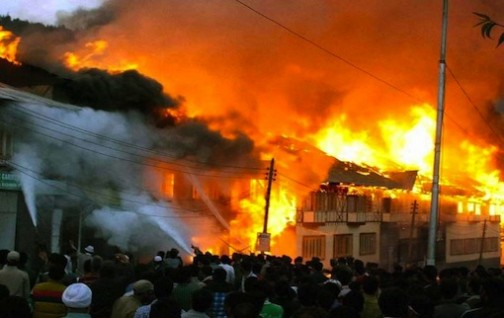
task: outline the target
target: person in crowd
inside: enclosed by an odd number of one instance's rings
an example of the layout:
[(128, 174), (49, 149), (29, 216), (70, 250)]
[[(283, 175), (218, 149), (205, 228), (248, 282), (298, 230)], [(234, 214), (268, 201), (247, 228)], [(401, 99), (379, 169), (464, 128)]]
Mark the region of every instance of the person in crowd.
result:
[(180, 268), (183, 266), (183, 262), (181, 257), (179, 255), (179, 251), (175, 248), (173, 248), (167, 252), (166, 255), (165, 261), (167, 268), (176, 269)]
[(444, 318), (459, 317), (466, 311), (470, 308), (468, 304), (464, 303), (457, 303), (458, 289), (458, 284), (456, 279), (452, 277), (447, 277), (440, 280), (439, 287), (441, 298), (441, 302), (435, 306), (433, 318)]
[(197, 290), (202, 288), (206, 285), (204, 283), (197, 281), (192, 278), (196, 275), (195, 271), (195, 267), (191, 265), (187, 265), (177, 270), (175, 281), (177, 284), (173, 290), (172, 295), (173, 299), (179, 303), (184, 311), (190, 310), (192, 293)]
[(389, 287), (383, 289), (380, 294), (378, 299), (378, 303), (381, 311), (384, 317), (407, 318), (409, 317), (409, 300), (407, 292), (398, 287)]
[(126, 295), (121, 297), (115, 301), (112, 310), (111, 318), (133, 318), (137, 309), (143, 305), (149, 304), (155, 299), (154, 292), (154, 285), (150, 281), (143, 279), (136, 281), (133, 285), (133, 295)]
[(251, 286), (251, 290), (246, 291), (254, 296), (255, 296), (258, 302), (261, 306), (260, 316), (264, 318), (282, 318), (284, 313), (282, 306), (271, 302), (271, 300), (274, 296), (274, 291), (271, 283), (265, 280), (256, 280), (254, 284)]
[(161, 255), (156, 255), (153, 259), (151, 266), (152, 266), (152, 270), (159, 276), (164, 276), (165, 274), (165, 268), (166, 266)]
[(169, 298), (173, 290), (174, 283), (172, 279), (168, 276), (163, 276), (156, 279), (154, 283), (154, 294), (155, 298), (151, 304), (142, 305), (136, 310), (134, 318), (148, 318), (150, 314), (152, 305), (160, 299)]
[(89, 313), (92, 297), (92, 291), (86, 284), (82, 283), (75, 283), (68, 286), (64, 291), (62, 295), (62, 303), (66, 306), (67, 310), (67, 315), (63, 318), (91, 318), (91, 315)]
[(323, 270), (323, 263), (318, 259), (314, 259), (309, 262), (309, 267), (311, 271), (311, 272), (309, 276), (312, 281), (316, 284), (321, 284), (325, 282), (325, 281), (329, 279), (324, 275)]
[(49, 263), (48, 253), (46, 245), (42, 244), (38, 244), (35, 248), (35, 256), (32, 260), (30, 265), (31, 269), (30, 274), (31, 272), (30, 283), (31, 284), (30, 288), (32, 288), (36, 283), (41, 282), (41, 278), (44, 273), (47, 273), (48, 269), (48, 261)]
[(66, 308), (62, 301), (62, 295), (66, 287), (62, 282), (61, 282), (65, 275), (63, 267), (58, 265), (52, 265), (49, 269), (47, 281), (36, 284), (32, 290), (33, 312), (33, 318), (58, 318), (64, 316), (66, 313)]
[(233, 289), (233, 285), (232, 285), (226, 281), (227, 274), (224, 268), (218, 267), (213, 271), (212, 278), (207, 284), (204, 288), (210, 292), (212, 296), (212, 302), (210, 310), (210, 316), (213, 318), (221, 318), (226, 316), (224, 306), (224, 302), (226, 297)]
[(84, 262), (83, 271), (83, 275), (79, 276), (78, 278), (78, 282), (84, 283), (88, 285), (95, 281), (99, 278), (99, 272), (103, 259), (99, 256), (96, 255), (89, 259)]
[(16, 251), (10, 251), (6, 257), (7, 264), (0, 270), (0, 284), (6, 285), (9, 290), (10, 295), (23, 297), (26, 299), (28, 299), (30, 295), (30, 285), (29, 276), (26, 272), (19, 269), (18, 266), (20, 259), (20, 254)]
[(222, 255), (220, 258), (220, 264), (217, 266), (224, 268), (226, 272), (226, 281), (229, 283), (233, 285), (235, 284), (235, 271), (233, 265), (232, 267), (232, 262), (231, 258), (227, 255)]
[(360, 315), (363, 309), (364, 299), (364, 298), (360, 290), (353, 289), (348, 293), (341, 299), (342, 303), (342, 306), (350, 307), (355, 309), (359, 314)]
[(376, 276), (372, 275), (367, 276), (362, 276), (362, 288), (364, 300), (363, 307), (361, 314), (361, 318), (377, 318), (382, 316), (378, 303), (379, 282)]
[(306, 277), (304, 282), (302, 282), (298, 285), (297, 292), (300, 307), (294, 312), (293, 317), (303, 317), (303, 315), (308, 314), (312, 315), (315, 317), (326, 317), (328, 313), (325, 309), (320, 306), (318, 296), (320, 295), (319, 291), (321, 287), (320, 285), (316, 284), (310, 279)]
[(242, 276), (240, 289), (243, 293), (245, 290), (245, 282), (248, 278), (253, 277), (257, 277), (257, 275), (253, 270), (253, 258), (251, 257), (246, 257), (242, 259), (241, 266), (241, 273), (242, 271), (241, 278)]
[(460, 317), (465, 318), (471, 318), (504, 317), (504, 280), (500, 277), (484, 277), (481, 282), (481, 289), (480, 293), (481, 301), (481, 306), (477, 308), (468, 310)]
[(207, 285), (211, 283), (213, 279), (213, 270), (211, 266), (209, 265), (203, 265), (200, 269), (199, 271), (200, 275), (200, 280)]
[(339, 296), (340, 301), (345, 295), (351, 291), (350, 285), (352, 281), (353, 276), (353, 272), (351, 270), (348, 266), (349, 265), (344, 265), (339, 265), (334, 269), (335, 273), (335, 277), (337, 280), (341, 285), (341, 290)]
[(276, 304), (282, 306), (284, 313), (284, 317), (292, 317), (293, 313), (298, 309), (300, 305), (297, 299), (297, 295), (288, 280), (284, 279), (279, 279), (274, 286), (274, 295), (271, 301)]
[(72, 245), (74, 244), (70, 244), (66, 249), (63, 255), (67, 259), (67, 263), (64, 269), (67, 276), (68, 275), (74, 276), (75, 274), (74, 261), (77, 257), (77, 249)]
[(177, 302), (172, 299), (168, 298), (161, 298), (156, 301), (152, 306), (149, 318), (181, 318), (182, 311), (181, 307)]
[(262, 305), (257, 303), (254, 298), (251, 294), (239, 291), (236, 291), (229, 293), (225, 300), (225, 307), (226, 317), (233, 318), (258, 318), (262, 307)]
[(18, 296), (9, 296), (0, 300), (0, 318), (32, 318), (32, 312), (28, 301), (26, 298)]
[(204, 288), (195, 291), (192, 295), (191, 309), (186, 312), (182, 313), (181, 318), (211, 318), (206, 314), (210, 309), (212, 305), (213, 299), (212, 293), (208, 290)]
[(77, 267), (76, 274), (80, 276), (84, 275), (84, 265), (87, 260), (91, 260), (95, 254), (94, 246), (90, 245), (89, 245), (84, 248), (84, 252), (77, 255)]
[(438, 279), (438, 270), (435, 266), (431, 265), (426, 265), (422, 270), (423, 277), (425, 282), (424, 288), (426, 293), (428, 297), (430, 297), (435, 305), (439, 304), (441, 300), (441, 296), (437, 279)]
[(127, 282), (124, 278), (117, 275), (116, 265), (114, 261), (110, 260), (105, 260), (102, 265), (99, 272), (99, 278), (97, 279), (89, 285), (92, 291), (91, 316), (94, 318), (109, 318), (111, 314), (113, 305), (116, 300), (123, 295), (126, 289)]

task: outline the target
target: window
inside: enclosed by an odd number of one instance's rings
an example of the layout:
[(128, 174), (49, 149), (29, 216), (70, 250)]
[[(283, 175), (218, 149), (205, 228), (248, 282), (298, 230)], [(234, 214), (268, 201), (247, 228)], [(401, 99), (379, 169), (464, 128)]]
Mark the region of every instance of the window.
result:
[(487, 237), (489, 238), (485, 238), (484, 241), (483, 252), (497, 252), (499, 249), (499, 238), (497, 237)]
[(342, 234), (340, 235), (334, 235), (334, 239), (333, 256), (335, 258), (351, 256), (353, 256), (353, 235), (351, 234)]
[(499, 248), (499, 238), (495, 237), (484, 238), (483, 245), (482, 247), (481, 242), (481, 238), (454, 239), (450, 241), (450, 255), (459, 255), (476, 254), (481, 252), (497, 252)]
[(376, 233), (361, 233), (360, 236), (359, 251), (359, 255), (369, 255), (376, 254), (377, 246), (377, 237)]
[(164, 176), (163, 185), (162, 183), (163, 194), (169, 199), (173, 199), (174, 195), (174, 174), (172, 173), (166, 173)]
[(321, 260), (325, 259), (325, 244), (326, 244), (325, 240), (325, 236), (322, 235), (318, 236), (303, 236), (302, 241), (302, 257), (308, 260), (313, 257), (317, 257), (321, 259)]

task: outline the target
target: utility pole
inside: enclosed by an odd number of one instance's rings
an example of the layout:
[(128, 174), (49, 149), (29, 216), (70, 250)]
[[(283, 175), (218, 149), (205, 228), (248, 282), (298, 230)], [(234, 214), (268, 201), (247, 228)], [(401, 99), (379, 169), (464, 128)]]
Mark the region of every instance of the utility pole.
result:
[(478, 264), (481, 265), (483, 257), (484, 243), (486, 234), (487, 220), (488, 219), (485, 219), (483, 225), (482, 235), (480, 249), (479, 257), (479, 261)]
[(426, 264), (429, 265), (435, 265), (437, 229), (439, 202), (439, 177), (441, 150), (442, 132), (444, 109), (445, 86), (446, 78), (446, 45), (448, 20), (448, 0), (443, 0), (442, 31), (441, 50), (440, 54), (439, 69), (437, 108), (436, 134), (435, 143), (432, 190), (430, 216), (430, 223), (428, 237), (427, 255)]
[(268, 182), (266, 191), (265, 200), (265, 207), (264, 222), (263, 233), (267, 233), (268, 221), (269, 214), (269, 210), (271, 191), (271, 187), (274, 176), (274, 158), (272, 158), (270, 163), (270, 167), (268, 169), (268, 173), (267, 178)]
[(261, 252), (270, 251), (270, 235), (267, 231), (268, 227), (269, 209), (271, 192), (271, 186), (276, 174), (274, 167), (274, 157), (270, 163), (270, 167), (268, 168), (267, 177), (266, 177), (268, 181), (267, 186), (265, 197), (265, 210), (264, 219), (263, 232), (258, 234), (258, 247)]
[(413, 240), (414, 233), (415, 219), (416, 213), (417, 215), (418, 204), (416, 200), (414, 200), (414, 202), (412, 204), (412, 210), (411, 214), (412, 214), (410, 229), (409, 243), (408, 250), (408, 260), (410, 261), (412, 260)]

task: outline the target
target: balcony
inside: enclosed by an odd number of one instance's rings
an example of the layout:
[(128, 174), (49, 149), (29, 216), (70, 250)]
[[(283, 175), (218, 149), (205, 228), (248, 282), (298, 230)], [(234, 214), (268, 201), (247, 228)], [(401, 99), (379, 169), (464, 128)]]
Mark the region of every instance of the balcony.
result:
[(364, 224), (367, 222), (379, 222), (383, 219), (381, 213), (349, 212), (327, 211), (299, 211), (299, 215), (301, 218), (297, 220), (302, 223), (339, 223)]
[(453, 214), (441, 215), (441, 221), (448, 222), (448, 223), (463, 222), (468, 222), (472, 223), (483, 222), (486, 220), (493, 223), (499, 223), (501, 219), (499, 215), (486, 215), (470, 213), (456, 213), (458, 214)]

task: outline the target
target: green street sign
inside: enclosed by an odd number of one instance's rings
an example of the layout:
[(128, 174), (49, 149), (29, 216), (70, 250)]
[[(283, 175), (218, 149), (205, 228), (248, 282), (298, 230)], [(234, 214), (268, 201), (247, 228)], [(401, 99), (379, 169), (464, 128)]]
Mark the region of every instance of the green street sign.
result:
[(11, 173), (5, 172), (0, 172), (0, 189), (9, 190), (18, 190), (21, 188), (20, 183), (18, 176)]

